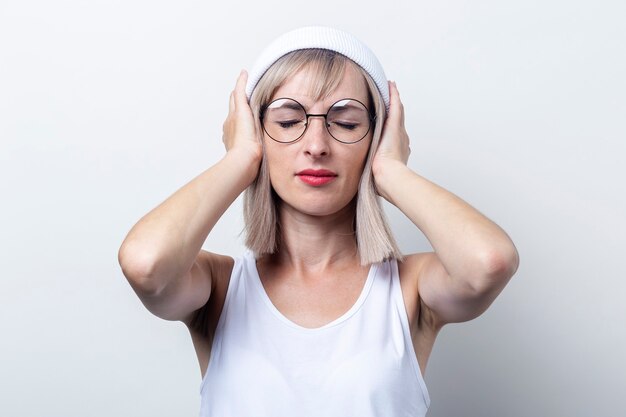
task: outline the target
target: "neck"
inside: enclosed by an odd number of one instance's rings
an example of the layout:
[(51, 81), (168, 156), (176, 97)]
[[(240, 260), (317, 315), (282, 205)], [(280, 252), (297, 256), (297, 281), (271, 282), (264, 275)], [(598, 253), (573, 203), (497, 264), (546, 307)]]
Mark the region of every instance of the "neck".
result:
[(308, 215), (281, 204), (279, 207), (281, 235), (280, 250), (273, 256), (275, 261), (289, 265), (297, 270), (312, 272), (325, 270), (330, 267), (335, 265), (358, 262), (358, 254), (354, 229), (354, 223), (355, 209), (354, 204), (350, 204), (340, 211), (331, 215), (323, 216), (314, 216)]

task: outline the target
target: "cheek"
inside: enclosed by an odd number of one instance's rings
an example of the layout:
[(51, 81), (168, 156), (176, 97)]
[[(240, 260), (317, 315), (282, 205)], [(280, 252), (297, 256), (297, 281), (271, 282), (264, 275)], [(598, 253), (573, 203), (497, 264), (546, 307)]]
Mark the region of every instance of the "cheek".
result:
[(354, 153), (355, 157), (354, 164), (356, 166), (358, 166), (358, 177), (360, 178), (366, 164), (369, 151), (369, 143), (367, 146), (363, 146), (362, 148), (355, 152)]
[(288, 158), (286, 154), (271, 144), (269, 145), (266, 144), (264, 157), (266, 160), (266, 164), (272, 186), (275, 188), (280, 185), (281, 180), (283, 180), (288, 170), (287, 162)]

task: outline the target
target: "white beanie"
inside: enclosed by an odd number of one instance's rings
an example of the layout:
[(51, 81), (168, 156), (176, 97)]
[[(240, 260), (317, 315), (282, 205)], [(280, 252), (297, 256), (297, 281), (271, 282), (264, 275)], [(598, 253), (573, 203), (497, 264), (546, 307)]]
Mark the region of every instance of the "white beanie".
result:
[(387, 109), (389, 109), (389, 92), (387, 79), (384, 73), (382, 66), (374, 54), (366, 45), (349, 33), (334, 28), (319, 26), (309, 26), (300, 28), (286, 33), (280, 36), (267, 46), (258, 58), (250, 70), (246, 87), (246, 93), (249, 100), (257, 84), (269, 67), (283, 56), (293, 51), (314, 48), (325, 49), (337, 52), (351, 59), (368, 73), (378, 87)]

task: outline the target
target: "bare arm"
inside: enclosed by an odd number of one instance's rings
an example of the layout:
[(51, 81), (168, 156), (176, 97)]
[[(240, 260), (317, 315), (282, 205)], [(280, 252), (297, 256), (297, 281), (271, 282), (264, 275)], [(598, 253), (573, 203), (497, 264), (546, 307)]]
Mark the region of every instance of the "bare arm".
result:
[(228, 152), (220, 161), (200, 174), (139, 220), (128, 233), (119, 250), (118, 257), (123, 273), (144, 304), (153, 314), (168, 320), (182, 320), (188, 318), (190, 313), (206, 304), (210, 296), (212, 284), (212, 274), (225, 262), (224, 258), (201, 250), (202, 245), (218, 220), (237, 197), (256, 177), (261, 159), (261, 148), (258, 142), (250, 109), (244, 92), (246, 75), (242, 73), (231, 96), (228, 117), (224, 125), (224, 142)]
[(382, 196), (401, 210), (426, 236), (434, 249), (434, 253), (416, 255), (421, 259), (411, 262), (418, 265), (418, 292), (423, 304), (433, 312), (441, 325), (446, 323), (467, 321), (480, 315), (493, 301), (516, 271), (519, 262), (516, 248), (506, 233), (497, 225), (457, 196), (410, 170), (406, 165), (409, 153), (409, 139), (404, 128), (404, 113), (395, 84), (390, 84), (391, 105), (382, 140), (374, 162), (373, 169), (377, 188)]

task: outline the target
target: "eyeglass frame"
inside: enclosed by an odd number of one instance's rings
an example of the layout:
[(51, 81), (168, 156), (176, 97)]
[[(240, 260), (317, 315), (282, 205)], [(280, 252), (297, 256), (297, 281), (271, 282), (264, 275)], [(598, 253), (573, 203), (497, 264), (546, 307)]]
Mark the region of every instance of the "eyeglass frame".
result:
[[(294, 99), (289, 97), (280, 97), (273, 100), (266, 105), (262, 106), (260, 114), (260, 119), (263, 130), (271, 139), (278, 143), (289, 144), (296, 142), (303, 137), (308, 129), (309, 123), (309, 117), (323, 117), (326, 130), (333, 139), (341, 143), (348, 145), (358, 143), (366, 137), (372, 128), (372, 124), (376, 121), (376, 114), (372, 114), (369, 108), (359, 100), (352, 98), (342, 98), (333, 103), (325, 114), (313, 114), (307, 113), (306, 108), (301, 103)], [(277, 140), (270, 135), (265, 126), (264, 119), (265, 112), (270, 105), (279, 100), (291, 100), (298, 104), (304, 112), (306, 119), (305, 129), (300, 136), (293, 140), (285, 142)], [(365, 133), (359, 140), (352, 142), (346, 142), (338, 139), (330, 132), (327, 117), (331, 109), (338, 103), (346, 100), (350, 100), (355, 101), (362, 105), (368, 113), (369, 119), (368, 129)]]

